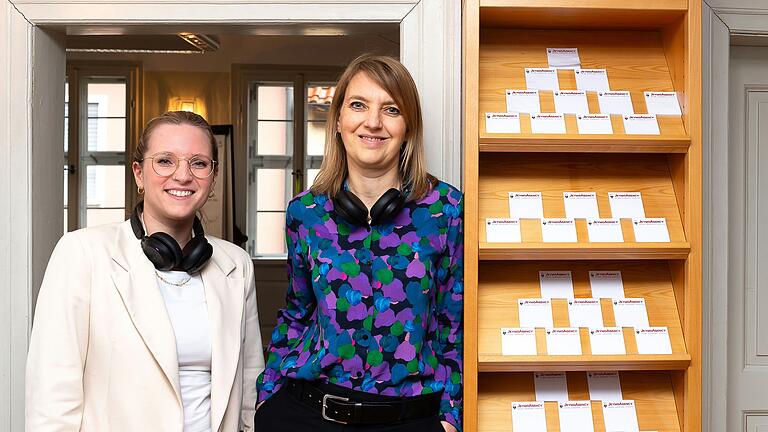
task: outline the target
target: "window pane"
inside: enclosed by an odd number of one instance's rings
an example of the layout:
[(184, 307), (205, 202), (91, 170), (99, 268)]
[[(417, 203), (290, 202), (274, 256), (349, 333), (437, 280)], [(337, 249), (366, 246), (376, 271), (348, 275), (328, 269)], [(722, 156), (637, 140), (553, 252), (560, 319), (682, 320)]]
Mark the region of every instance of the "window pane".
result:
[(307, 147), (307, 155), (317, 155), (322, 156), (324, 151), (325, 141), (325, 134), (326, 122), (308, 122), (306, 125)]
[(318, 169), (308, 169), (306, 170), (307, 188), (305, 189), (309, 189), (314, 183), (314, 181), (320, 170)]
[[(121, 152), (125, 151), (126, 140), (125, 137), (125, 119), (88, 118), (88, 151), (108, 151)], [(89, 111), (92, 109), (89, 103)]]
[(257, 105), (258, 109), (257, 120), (293, 120), (293, 86), (288, 83), (276, 83), (262, 84), (256, 83), (257, 89)]
[(116, 222), (120, 222), (125, 220), (125, 212), (123, 208), (115, 209), (92, 209), (88, 208), (86, 217), (87, 221), (86, 227), (90, 227)]
[[(331, 103), (335, 94), (336, 88), (333, 83), (308, 83), (306, 88), (307, 102), (308, 106), (318, 106), (322, 107), (325, 106), (327, 110)], [(310, 112), (306, 118), (313, 119)]]
[[(125, 206), (125, 168), (121, 165), (89, 165), (87, 168), (87, 204), (88, 208), (121, 208)], [(90, 219), (87, 226), (91, 226)]]
[(286, 209), (286, 190), (288, 186), (288, 181), (290, 177), (290, 171), (285, 169), (269, 169), (263, 168), (257, 170), (256, 182), (257, 188), (257, 211), (281, 211)]
[(89, 109), (89, 117), (126, 117), (126, 84), (123, 82), (99, 83), (89, 82), (87, 85), (87, 92), (88, 96), (87, 100), (89, 105), (94, 104), (99, 108), (93, 115)]
[(65, 82), (65, 92), (64, 115), (64, 153), (68, 152), (68, 145), (69, 113), (69, 86), (68, 82)]
[(257, 146), (259, 155), (287, 155), (289, 156), (293, 154), (293, 122), (271, 121), (259, 121), (256, 126), (257, 132)]
[(330, 104), (316, 104), (308, 103), (307, 110), (306, 119), (310, 121), (326, 121), (328, 117), (328, 112), (330, 108)]
[(69, 170), (67, 165), (64, 165), (64, 169), (63, 192), (63, 199), (64, 207), (66, 208), (68, 204), (68, 186)]
[(64, 140), (63, 138), (64, 145), (64, 149), (65, 155), (68, 151), (68, 142), (69, 118), (65, 116), (64, 121), (64, 135), (63, 133)]
[(325, 141), (325, 130), (327, 123), (329, 109), (336, 90), (335, 83), (309, 83), (306, 88), (306, 103), (305, 112), (306, 122), (305, 126), (306, 144), (306, 156), (322, 156), (324, 151)]
[(260, 255), (279, 254), (285, 254), (286, 252), (284, 236), (285, 212), (259, 212), (257, 215), (256, 250), (256, 254)]
[(63, 212), (64, 216), (63, 221), (63, 231), (64, 233), (68, 232), (68, 169), (65, 164), (63, 175)]

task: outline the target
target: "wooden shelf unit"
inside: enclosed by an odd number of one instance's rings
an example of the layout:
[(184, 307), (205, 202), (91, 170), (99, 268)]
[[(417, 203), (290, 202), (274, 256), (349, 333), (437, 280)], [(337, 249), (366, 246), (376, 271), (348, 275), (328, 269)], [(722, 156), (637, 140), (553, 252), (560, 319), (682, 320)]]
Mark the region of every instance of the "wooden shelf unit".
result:
[[(478, 363), (480, 371), (606, 370), (686, 370), (690, 363), (683, 335), (669, 269), (665, 261), (525, 261), (497, 262), (482, 262), (479, 269), (478, 309), (483, 311), (483, 318), (478, 325)], [(632, 328), (623, 329), (627, 356), (605, 355), (591, 355), (587, 329), (580, 329), (583, 356), (547, 356), (544, 329), (537, 329), (538, 356), (501, 356), (501, 343), (500, 328), (519, 327), (517, 299), (522, 298), (540, 298), (538, 271), (552, 271), (571, 270), (575, 298), (591, 298), (589, 271), (621, 270), (625, 297), (646, 299), (650, 326), (668, 326), (673, 351), (673, 355), (638, 355)], [(552, 299), (553, 322), (555, 327), (570, 327), (566, 299)], [(610, 299), (600, 299), (604, 326), (614, 326), (615, 320)]]
[[(701, 428), (701, 136), (700, 3), (694, 0), (464, 0), (465, 188), (465, 322), (464, 431), (511, 431), (511, 401), (534, 400), (532, 371), (568, 371), (572, 399), (587, 399), (585, 370), (620, 370), (626, 399), (636, 399), (641, 430), (700, 432)], [(538, 270), (572, 270), (576, 297), (590, 297), (588, 270), (622, 270), (626, 297), (645, 297), (651, 326), (668, 326), (673, 349), (672, 355), (638, 355), (631, 329), (624, 329), (627, 356), (590, 355), (588, 334), (582, 329), (582, 356), (548, 356), (543, 331), (537, 328), (538, 356), (502, 356), (500, 328), (518, 326), (516, 299), (540, 296)], [(547, 67), (547, 47), (578, 47), (582, 68), (606, 68), (611, 90), (630, 90), (635, 113), (647, 113), (643, 91), (678, 91), (683, 116), (659, 116), (660, 135), (625, 135), (621, 116), (612, 116), (613, 135), (579, 135), (574, 115), (566, 115), (566, 133), (558, 135), (531, 134), (529, 115), (521, 113), (521, 134), (486, 134), (484, 113), (506, 111), (505, 89), (525, 89), (524, 67)], [(630, 219), (622, 219), (623, 243), (589, 243), (584, 219), (576, 219), (577, 243), (543, 243), (538, 219), (520, 220), (522, 243), (487, 243), (484, 219), (509, 216), (508, 192), (541, 192), (545, 218), (565, 217), (562, 192), (596, 192), (600, 217), (611, 217), (608, 192), (641, 192), (647, 217), (666, 217), (670, 243), (636, 243)], [(553, 300), (554, 326), (569, 326), (565, 300)], [(562, 90), (576, 89), (573, 71), (559, 70), (558, 79)], [(540, 98), (542, 112), (555, 112), (552, 93), (543, 91)], [(558, 431), (556, 405), (547, 405), (549, 431)], [(605, 325), (613, 324), (612, 307), (607, 300), (601, 301)], [(599, 113), (596, 94), (588, 93), (589, 112)], [(603, 431), (599, 409), (594, 413), (595, 431)]]
[[(521, 114), (521, 135), (489, 134), (485, 132), (484, 117), (486, 112), (504, 112), (506, 108), (505, 89), (526, 89), (524, 67), (547, 67), (546, 47), (578, 47), (582, 68), (607, 68), (611, 90), (629, 90), (635, 113), (647, 113), (643, 91), (675, 91), (659, 33), (652, 31), (577, 31), (524, 29), (518, 30), (492, 28), (482, 31), (480, 69), (486, 72), (479, 81), (479, 110), (477, 114), (481, 140), (498, 136), (538, 142), (543, 145), (554, 139), (570, 140), (574, 148), (590, 147), (586, 142), (608, 142), (615, 146), (625, 142), (628, 147), (632, 143), (641, 152), (644, 147), (657, 148), (662, 143), (677, 142), (678, 146), (691, 142), (680, 117), (670, 116), (659, 116), (658, 120), (661, 136), (651, 136), (625, 135), (621, 116), (612, 116), (613, 135), (599, 137), (578, 134), (575, 116), (566, 116), (566, 134), (556, 135), (539, 135), (531, 133), (529, 114)], [(576, 90), (575, 76), (572, 70), (558, 70), (559, 87), (563, 90)], [(555, 112), (552, 92), (541, 91), (540, 102), (542, 112)], [(591, 114), (600, 112), (596, 92), (588, 92), (587, 98)], [(515, 53), (511, 59), (509, 53)]]
[[(669, 372), (655, 372), (619, 372), (623, 398), (635, 400), (640, 431), (681, 432), (677, 417), (676, 402)], [(491, 432), (512, 432), (511, 402), (536, 400), (533, 373), (506, 373), (483, 374), (478, 382), (480, 390), (478, 399), (479, 421), (479, 430)], [(582, 372), (567, 372), (569, 399), (574, 400), (589, 400), (589, 394), (586, 374)], [(560, 432), (557, 402), (545, 402), (545, 409), (547, 420), (547, 431), (552, 432)], [(592, 407), (594, 428), (595, 432), (605, 432), (601, 407), (599, 402), (593, 400)]]

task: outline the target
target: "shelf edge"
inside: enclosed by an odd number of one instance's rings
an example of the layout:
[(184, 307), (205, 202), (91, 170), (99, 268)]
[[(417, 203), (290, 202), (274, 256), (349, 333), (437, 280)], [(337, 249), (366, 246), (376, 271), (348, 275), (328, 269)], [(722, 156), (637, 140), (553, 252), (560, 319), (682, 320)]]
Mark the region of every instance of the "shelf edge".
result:
[(486, 242), (479, 245), (479, 260), (551, 260), (618, 259), (622, 260), (631, 259), (686, 259), (690, 252), (690, 243), (675, 243), (671, 245), (657, 246), (651, 244), (645, 247), (584, 247), (576, 248), (571, 245), (563, 247), (552, 246), (546, 247), (537, 246), (503, 247), (488, 247)]
[(649, 370), (685, 370), (690, 366), (691, 358), (689, 354), (674, 354), (653, 356), (641, 355), (631, 355), (619, 356), (614, 360), (596, 360), (583, 356), (558, 356), (558, 358), (537, 356), (521, 356), (517, 359), (513, 360), (508, 359), (509, 356), (491, 355), (479, 355), (478, 368), (479, 372), (523, 372), (546, 371), (589, 371), (612, 370), (628, 371)]

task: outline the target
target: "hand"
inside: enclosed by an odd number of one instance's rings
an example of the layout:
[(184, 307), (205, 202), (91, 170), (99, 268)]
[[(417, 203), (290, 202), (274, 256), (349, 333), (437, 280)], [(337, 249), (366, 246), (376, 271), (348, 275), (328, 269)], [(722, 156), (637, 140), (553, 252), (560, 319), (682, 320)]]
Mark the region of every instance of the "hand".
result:
[(456, 428), (452, 425), (449, 423), (445, 421), (441, 421), (441, 423), (446, 432), (458, 432)]

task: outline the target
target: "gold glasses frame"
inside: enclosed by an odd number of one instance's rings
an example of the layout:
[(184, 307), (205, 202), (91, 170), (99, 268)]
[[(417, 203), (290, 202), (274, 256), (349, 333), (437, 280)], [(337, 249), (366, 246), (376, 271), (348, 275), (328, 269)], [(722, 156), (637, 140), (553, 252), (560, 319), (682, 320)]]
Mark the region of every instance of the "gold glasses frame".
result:
[[(152, 160), (152, 168), (156, 175), (163, 177), (171, 177), (176, 173), (180, 165), (180, 160), (185, 160), (187, 163), (187, 168), (191, 175), (196, 178), (201, 180), (210, 177), (215, 171), (217, 161), (201, 155), (194, 155), (188, 158), (179, 156), (171, 152), (160, 152), (152, 155), (144, 157), (141, 161), (149, 159)], [(175, 168), (170, 174), (164, 175), (158, 172), (154, 164), (154, 159), (161, 156), (166, 156), (176, 158)], [(211, 163), (211, 168), (209, 173), (202, 177), (198, 175), (193, 171), (191, 162), (197, 159), (203, 159), (201, 158), (209, 159)]]

